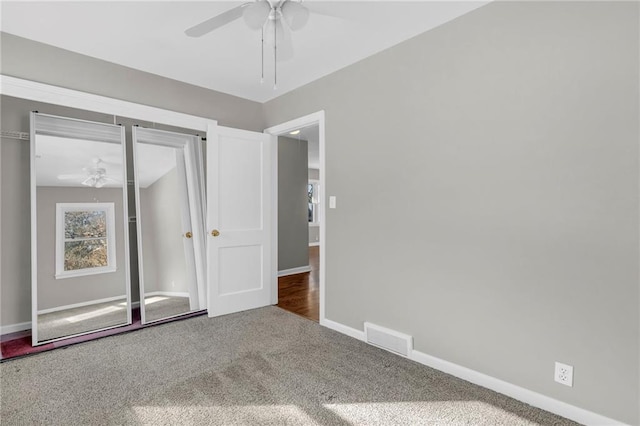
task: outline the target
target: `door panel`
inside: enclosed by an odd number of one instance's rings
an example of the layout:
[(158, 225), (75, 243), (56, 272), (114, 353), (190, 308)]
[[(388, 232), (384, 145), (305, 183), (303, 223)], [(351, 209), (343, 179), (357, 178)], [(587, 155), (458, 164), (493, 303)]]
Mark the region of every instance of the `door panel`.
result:
[[(216, 316), (271, 305), (271, 287), (270, 283), (271, 267), (271, 198), (271, 173), (270, 152), (271, 136), (259, 133), (214, 126), (208, 130), (207, 145), (207, 205), (209, 304), (209, 316)], [(217, 237), (211, 233), (217, 230)]]
[(263, 289), (263, 281), (260, 273), (261, 269), (262, 249), (261, 245), (250, 245), (252, 246), (226, 247), (219, 250), (220, 279), (220, 284), (219, 295), (224, 296)]
[(234, 158), (236, 161), (222, 161), (219, 165), (219, 226), (228, 230), (245, 229), (260, 229), (262, 225), (262, 200), (260, 188), (261, 174), (262, 144), (254, 140), (222, 135), (219, 139), (219, 158)]

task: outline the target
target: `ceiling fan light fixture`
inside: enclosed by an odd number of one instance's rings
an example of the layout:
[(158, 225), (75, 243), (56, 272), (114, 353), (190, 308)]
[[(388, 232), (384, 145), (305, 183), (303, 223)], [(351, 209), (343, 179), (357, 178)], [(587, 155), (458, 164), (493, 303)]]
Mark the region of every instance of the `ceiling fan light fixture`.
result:
[(266, 0), (258, 0), (243, 9), (243, 18), (247, 26), (252, 29), (257, 30), (261, 28), (265, 23), (266, 19), (267, 20), (272, 9), (270, 3)]
[(293, 0), (288, 0), (283, 3), (281, 7), (281, 11), (283, 18), (288, 26), (291, 30), (296, 31), (302, 28), (307, 24), (309, 17), (309, 10), (298, 2)]
[(253, 0), (253, 1), (239, 5), (220, 14), (204, 21), (184, 31), (187, 36), (196, 37), (202, 36), (242, 17), (248, 27), (254, 30), (261, 30), (261, 77), (260, 82), (264, 83), (264, 71), (265, 45), (272, 46), (274, 67), (274, 90), (277, 86), (277, 62), (293, 58), (293, 46), (291, 40), (291, 31), (299, 30), (307, 24), (309, 17), (309, 10), (301, 4), (302, 0)]

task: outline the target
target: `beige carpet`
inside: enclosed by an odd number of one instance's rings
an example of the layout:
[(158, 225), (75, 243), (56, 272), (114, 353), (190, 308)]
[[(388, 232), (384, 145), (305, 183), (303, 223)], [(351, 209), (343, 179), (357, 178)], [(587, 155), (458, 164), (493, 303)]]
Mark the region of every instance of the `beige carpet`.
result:
[(87, 332), (127, 324), (127, 309), (126, 298), (121, 300), (102, 303), (44, 314), (38, 315), (38, 341), (44, 341)]
[(169, 425), (317, 425), (570, 425), (574, 423), (321, 327), (316, 323), (274, 307), (269, 307), (213, 319), (204, 316), (166, 324), (6, 362), (0, 364), (2, 425), (105, 425), (120, 424)]
[(183, 314), (190, 312), (189, 297), (163, 296), (150, 296), (145, 298), (145, 311), (146, 323), (150, 322)]

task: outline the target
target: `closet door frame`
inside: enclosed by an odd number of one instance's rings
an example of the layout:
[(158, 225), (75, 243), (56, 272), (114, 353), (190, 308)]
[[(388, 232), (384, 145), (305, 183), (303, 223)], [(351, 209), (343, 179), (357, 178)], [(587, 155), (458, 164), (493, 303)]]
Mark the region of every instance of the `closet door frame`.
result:
[[(191, 129), (205, 133), (218, 127), (217, 120), (177, 112), (107, 97), (59, 87), (18, 78), (0, 74), (0, 94), (23, 99), (47, 103), (117, 116), (134, 118), (138, 120), (159, 123), (171, 126)], [(201, 157), (197, 166), (201, 170), (205, 170)]]

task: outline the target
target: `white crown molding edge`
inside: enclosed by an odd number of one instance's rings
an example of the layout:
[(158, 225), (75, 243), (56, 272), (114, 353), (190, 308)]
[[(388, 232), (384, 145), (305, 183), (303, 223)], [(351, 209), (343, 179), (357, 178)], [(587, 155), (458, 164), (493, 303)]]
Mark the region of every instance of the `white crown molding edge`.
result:
[(41, 83), (0, 74), (0, 94), (25, 99), (70, 107), (143, 120), (199, 130), (206, 132), (208, 123), (218, 124), (216, 120), (205, 118), (122, 100)]

